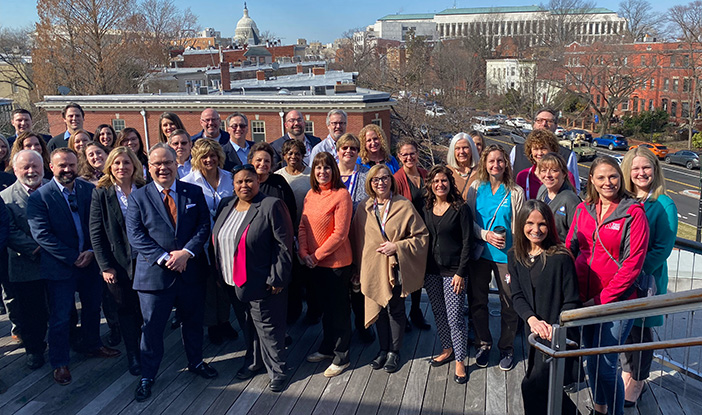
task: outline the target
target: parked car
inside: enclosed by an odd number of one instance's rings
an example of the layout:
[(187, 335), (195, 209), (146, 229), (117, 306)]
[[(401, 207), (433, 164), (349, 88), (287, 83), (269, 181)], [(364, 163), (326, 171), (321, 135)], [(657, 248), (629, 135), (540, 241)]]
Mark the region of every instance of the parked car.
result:
[(524, 118), (520, 117), (509, 118), (505, 123), (506, 125), (518, 128), (525, 128), (525, 126), (529, 126), (530, 125)]
[(665, 162), (669, 164), (676, 164), (685, 166), (687, 169), (700, 168), (700, 153), (695, 152), (688, 150), (681, 150), (674, 153), (668, 154), (665, 159)]
[(565, 128), (561, 126), (557, 126), (556, 130), (555, 131), (555, 135), (558, 137), (563, 137), (566, 131), (566, 129)]
[(506, 115), (500, 114), (499, 114), (492, 115), (498, 123), (499, 124), (504, 124), (508, 118)]
[(559, 143), (562, 146), (571, 150), (576, 154), (576, 158), (578, 162), (582, 161), (586, 161), (593, 160), (597, 157), (597, 153), (595, 149), (590, 146), (590, 144), (585, 141), (581, 140), (577, 140), (573, 141), (569, 140), (560, 140)]
[(650, 143), (643, 143), (639, 145), (630, 146), (629, 148), (630, 150), (639, 147), (644, 147), (649, 148), (659, 159), (663, 159), (668, 155), (669, 151), (666, 146), (660, 144)]
[(474, 117), (473, 120), (472, 128), (486, 135), (500, 135), (500, 127), (494, 119), (487, 117)]
[(442, 107), (430, 107), (425, 110), (426, 115), (429, 116), (442, 116), (446, 115), (446, 110)]
[(600, 137), (593, 138), (592, 146), (595, 147), (599, 146), (606, 147), (610, 150), (619, 149), (627, 150), (628, 146), (628, 143), (624, 136), (617, 134), (605, 134)]
[(581, 129), (572, 129), (565, 133), (564, 137), (571, 140), (575, 140), (579, 139), (584, 140), (588, 142), (592, 142), (592, 134), (589, 132), (585, 130)]

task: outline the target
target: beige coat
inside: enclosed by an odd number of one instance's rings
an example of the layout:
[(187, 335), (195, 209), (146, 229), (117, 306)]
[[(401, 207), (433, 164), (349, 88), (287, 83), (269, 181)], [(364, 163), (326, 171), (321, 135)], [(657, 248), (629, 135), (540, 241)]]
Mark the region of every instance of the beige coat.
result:
[(365, 328), (370, 327), (376, 320), (382, 308), (387, 306), (392, 296), (392, 289), (397, 283), (393, 269), (394, 265), (399, 267), (402, 284), (402, 298), (423, 287), (424, 277), (428, 251), (429, 233), (422, 219), (410, 201), (399, 195), (394, 195), (391, 200), (391, 205), (386, 224), (387, 239), (397, 245), (397, 254), (389, 257), (375, 251), (384, 241), (373, 207), (373, 199), (369, 198), (360, 204), (354, 217), (351, 229), (351, 240), (354, 251), (354, 259), (360, 273), (361, 290), (365, 297)]

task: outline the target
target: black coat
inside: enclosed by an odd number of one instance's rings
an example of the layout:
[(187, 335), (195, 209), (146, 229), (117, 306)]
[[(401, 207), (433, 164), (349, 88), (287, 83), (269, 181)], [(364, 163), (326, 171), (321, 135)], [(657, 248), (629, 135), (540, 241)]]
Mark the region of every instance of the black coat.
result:
[(424, 207), (423, 212), (425, 223), (429, 231), (430, 237), (429, 252), (427, 264), (427, 273), (439, 275), (441, 268), (456, 269), (455, 273), (464, 278), (468, 277), (469, 271), (470, 255), (474, 242), (474, 235), (471, 231), (473, 226), (473, 216), (470, 208), (464, 203), (459, 210), (449, 207), (442, 217), (435, 217), (431, 209)]

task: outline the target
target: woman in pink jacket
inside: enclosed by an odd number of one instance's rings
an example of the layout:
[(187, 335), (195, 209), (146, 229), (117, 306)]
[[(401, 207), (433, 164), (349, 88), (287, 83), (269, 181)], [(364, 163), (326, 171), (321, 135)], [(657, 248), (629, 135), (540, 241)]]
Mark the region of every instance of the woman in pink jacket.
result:
[[(643, 206), (626, 191), (623, 185), (622, 172), (617, 162), (612, 157), (604, 156), (596, 159), (591, 166), (585, 201), (578, 205), (566, 242), (576, 258), (575, 265), (579, 286), (580, 299), (585, 307), (636, 298), (633, 283), (641, 272), (648, 243), (649, 229)], [(587, 369), (595, 405), (595, 414), (607, 414), (622, 415), (624, 407), (624, 386), (621, 377), (617, 375), (618, 353), (587, 357)], [(583, 327), (582, 341), (587, 348), (623, 344), (633, 324), (633, 320), (623, 320)]]

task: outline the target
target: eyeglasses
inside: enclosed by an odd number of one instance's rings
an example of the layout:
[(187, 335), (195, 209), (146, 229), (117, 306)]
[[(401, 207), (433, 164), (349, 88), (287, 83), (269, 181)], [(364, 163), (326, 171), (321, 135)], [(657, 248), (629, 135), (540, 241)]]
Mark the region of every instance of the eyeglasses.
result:
[(329, 124), (333, 126), (342, 126), (347, 124), (346, 120), (341, 122), (330, 122)]
[(384, 176), (380, 176), (372, 178), (371, 181), (372, 184), (377, 184), (381, 182), (386, 183), (390, 180), (390, 176), (386, 175)]
[(417, 154), (416, 152), (412, 152), (410, 153), (402, 153), (398, 155), (402, 158), (412, 158), (416, 156)]
[(553, 119), (548, 119), (540, 118), (536, 118), (534, 122), (536, 123), (545, 124), (555, 124), (557, 120)]
[(176, 162), (173, 160), (165, 160), (167, 161), (159, 162), (149, 162), (150, 165), (157, 168), (165, 167), (169, 167), (173, 165)]
[(229, 125), (229, 128), (233, 130), (236, 130), (238, 126), (239, 129), (243, 129), (247, 128), (248, 125), (246, 124), (233, 124)]
[(73, 212), (78, 212), (78, 208), (77, 199), (76, 195), (73, 193), (68, 195), (68, 199), (70, 210)]
[(243, 170), (249, 171), (255, 173), (256, 173), (255, 167), (251, 164), (244, 164), (242, 165), (238, 165), (234, 167), (231, 171), (233, 175), (235, 175), (239, 172)]
[(360, 150), (356, 147), (348, 146), (343, 146), (339, 149), (342, 151), (353, 151), (357, 152)]
[(286, 123), (294, 124), (297, 123), (302, 123), (305, 121), (301, 118), (294, 118), (286, 120)]

